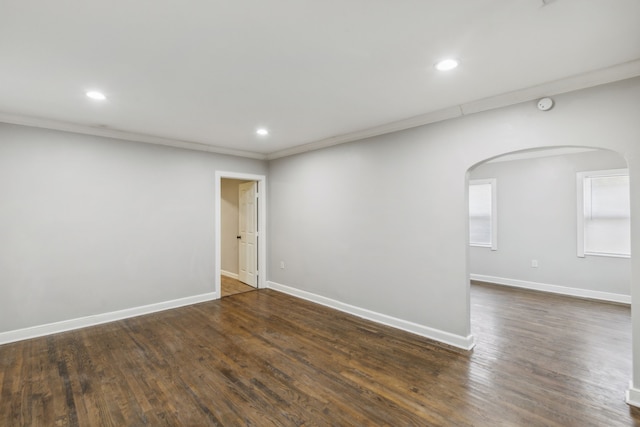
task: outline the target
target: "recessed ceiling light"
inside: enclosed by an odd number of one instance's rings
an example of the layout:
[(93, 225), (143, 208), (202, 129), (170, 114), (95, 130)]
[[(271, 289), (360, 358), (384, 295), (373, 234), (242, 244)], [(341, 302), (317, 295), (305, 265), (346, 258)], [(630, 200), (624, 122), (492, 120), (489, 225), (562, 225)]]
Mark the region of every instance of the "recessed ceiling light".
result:
[(459, 65), (459, 61), (455, 59), (445, 59), (435, 64), (435, 68), (440, 71), (447, 71), (451, 70), (455, 68)]
[(88, 91), (87, 93), (86, 91), (86, 96), (92, 99), (97, 100), (104, 100), (107, 98), (106, 97), (103, 93), (96, 91)]
[(269, 132), (266, 128), (259, 128), (256, 130), (256, 134), (262, 136), (266, 136), (270, 133)]

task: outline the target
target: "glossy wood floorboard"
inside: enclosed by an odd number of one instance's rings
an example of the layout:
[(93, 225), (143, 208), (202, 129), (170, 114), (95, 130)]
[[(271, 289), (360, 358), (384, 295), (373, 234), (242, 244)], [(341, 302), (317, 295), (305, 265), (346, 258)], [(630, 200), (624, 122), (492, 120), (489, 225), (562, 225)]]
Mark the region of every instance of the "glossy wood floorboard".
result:
[(225, 276), (221, 276), (221, 296), (224, 297), (234, 295), (245, 292), (256, 291), (257, 289), (235, 279)]
[(472, 288), (472, 329), (479, 342), (474, 352), (457, 352), (416, 336), (379, 325), (270, 290), (250, 292), (210, 302), (70, 332), (0, 346), (0, 426), (206, 426), (210, 425), (287, 426), (631, 426), (640, 421), (640, 414), (622, 401), (631, 373), (629, 307), (476, 284)]

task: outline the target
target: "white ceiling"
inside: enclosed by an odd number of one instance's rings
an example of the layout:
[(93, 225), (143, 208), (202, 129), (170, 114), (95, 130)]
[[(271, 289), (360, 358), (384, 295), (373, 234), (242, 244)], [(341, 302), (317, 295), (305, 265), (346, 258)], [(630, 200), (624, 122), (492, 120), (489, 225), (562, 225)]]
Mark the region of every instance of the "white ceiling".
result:
[[(640, 0), (302, 0), (121, 0), (99, 1), (75, 0), (1, 0), (0, 5), (0, 121), (31, 124), (225, 152), (275, 157), (306, 147), (326, 145), (515, 102), (640, 74)], [(460, 59), (461, 66), (448, 74), (434, 70), (433, 63), (449, 55)], [(102, 90), (109, 98), (102, 104), (84, 97), (88, 89)], [(261, 125), (271, 130), (269, 137), (258, 137), (254, 131)]]

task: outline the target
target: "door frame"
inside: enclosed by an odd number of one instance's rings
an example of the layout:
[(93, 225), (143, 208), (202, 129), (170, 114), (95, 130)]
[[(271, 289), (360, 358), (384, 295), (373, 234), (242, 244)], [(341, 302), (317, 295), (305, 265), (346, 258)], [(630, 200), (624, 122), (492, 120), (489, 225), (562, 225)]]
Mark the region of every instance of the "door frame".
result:
[(214, 287), (215, 299), (221, 298), (221, 179), (232, 179), (250, 181), (254, 181), (258, 183), (259, 196), (257, 205), (258, 209), (258, 219), (257, 223), (259, 232), (258, 239), (258, 272), (257, 289), (266, 288), (266, 241), (267, 237), (266, 226), (266, 199), (267, 195), (266, 186), (266, 175), (260, 175), (234, 172), (216, 171), (215, 176), (215, 237), (215, 248)]

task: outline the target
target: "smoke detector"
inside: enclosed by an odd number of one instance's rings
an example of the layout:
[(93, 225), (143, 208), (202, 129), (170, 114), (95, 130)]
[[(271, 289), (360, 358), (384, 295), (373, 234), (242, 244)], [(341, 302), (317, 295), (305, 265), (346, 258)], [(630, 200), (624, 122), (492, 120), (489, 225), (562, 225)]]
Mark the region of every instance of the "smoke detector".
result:
[(537, 108), (542, 111), (546, 111), (551, 109), (554, 105), (554, 101), (550, 98), (548, 97), (544, 97), (546, 98), (541, 98), (537, 103)]

